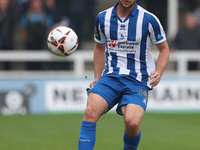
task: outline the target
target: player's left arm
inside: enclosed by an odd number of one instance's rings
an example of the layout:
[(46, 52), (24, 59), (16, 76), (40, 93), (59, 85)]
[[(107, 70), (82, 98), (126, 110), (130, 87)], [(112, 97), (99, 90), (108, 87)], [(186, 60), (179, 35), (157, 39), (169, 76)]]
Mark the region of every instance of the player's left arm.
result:
[(150, 84), (153, 88), (154, 87), (159, 83), (165, 69), (168, 63), (169, 59), (169, 58), (170, 53), (169, 48), (166, 40), (165, 42), (164, 42), (160, 44), (156, 45), (159, 51), (159, 55), (157, 61), (156, 71), (152, 71), (151, 74), (150, 79), (152, 80)]

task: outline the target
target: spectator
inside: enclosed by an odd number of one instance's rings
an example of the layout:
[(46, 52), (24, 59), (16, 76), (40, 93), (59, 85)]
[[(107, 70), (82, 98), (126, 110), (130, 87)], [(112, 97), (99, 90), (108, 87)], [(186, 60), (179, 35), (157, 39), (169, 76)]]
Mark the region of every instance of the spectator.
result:
[[(30, 0), (29, 7), (26, 13), (23, 14), (20, 21), (21, 29), (21, 36), (24, 41), (25, 41), (26, 45), (26, 49), (31, 50), (39, 50), (44, 49), (48, 46), (46, 46), (46, 41), (47, 35), (49, 32), (53, 24), (53, 20), (52, 16), (45, 11), (42, 0)], [(27, 64), (27, 69), (30, 70), (35, 70), (42, 69), (42, 67), (41, 63), (34, 63), (30, 62), (28, 63)]]
[[(12, 16), (11, 5), (10, 0), (0, 0), (0, 50), (9, 50), (13, 49), (13, 29), (14, 21)], [(2, 69), (7, 70), (11, 69), (10, 68), (10, 62), (4, 62), (0, 64)]]
[(29, 8), (26, 13), (22, 15), (20, 25), (21, 23), (21, 34), (22, 38), (26, 43), (26, 48), (30, 50), (30, 49), (37, 50), (44, 49), (46, 45), (46, 38), (53, 24), (53, 19), (51, 15), (44, 11), (42, 0), (30, 0)]
[(10, 9), (10, 0), (0, 0), (0, 49), (6, 50), (7, 49), (13, 49), (13, 27), (14, 23), (11, 10)]
[[(200, 27), (197, 22), (197, 20), (194, 14), (194, 13), (189, 12), (185, 14), (184, 25), (179, 29), (177, 34), (173, 42), (172, 43), (171, 50), (200, 50)], [(189, 62), (189, 70), (197, 70), (198, 68), (198, 63), (196, 62)]]

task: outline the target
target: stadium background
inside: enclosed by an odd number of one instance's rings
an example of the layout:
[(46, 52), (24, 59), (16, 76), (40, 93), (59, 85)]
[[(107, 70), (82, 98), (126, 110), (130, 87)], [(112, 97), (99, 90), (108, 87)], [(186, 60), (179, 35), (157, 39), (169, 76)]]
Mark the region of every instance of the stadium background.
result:
[[(19, 20), (13, 24), (13, 45), (12, 49), (4, 49), (0, 50), (0, 67), (1, 71), (0, 76), (0, 150), (36, 150), (48, 150), (59, 149), (76, 150), (78, 134), (83, 114), (86, 104), (87, 95), (85, 90), (93, 78), (93, 68), (92, 57), (94, 42), (92, 38), (93, 29), (89, 18), (85, 17), (84, 34), (82, 45), (71, 57), (61, 58), (52, 55), (47, 49), (35, 50), (27, 50), (23, 41), (19, 34), (20, 27)], [(199, 62), (200, 58), (200, 54), (199, 50), (192, 50), (188, 49), (187, 51), (175, 51), (171, 52), (170, 62), (162, 79), (158, 87), (151, 91), (149, 97), (149, 102), (146, 115), (142, 124), (143, 135), (139, 149), (144, 150), (171, 150), (200, 149), (199, 141), (200, 133), (199, 125), (200, 103), (200, 67)], [(178, 30), (183, 25), (183, 17), (186, 12), (198, 10), (199, 5), (199, 0), (139, 0), (140, 4), (158, 16), (166, 31), (169, 43), (171, 44)], [(123, 123), (122, 117), (116, 115), (114, 110), (102, 117), (98, 125), (96, 150), (122, 149)], [(114, 0), (97, 0), (96, 3), (95, 17), (98, 12), (111, 6), (117, 1)], [(40, 63), (43, 67), (32, 70), (26, 69), (27, 62)], [(190, 61), (199, 63), (196, 70), (188, 70), (188, 64)], [(158, 55), (156, 47), (152, 47), (153, 57), (156, 59)], [(13, 10), (17, 0), (11, 0)], [(21, 18), (18, 13), (15, 18)]]

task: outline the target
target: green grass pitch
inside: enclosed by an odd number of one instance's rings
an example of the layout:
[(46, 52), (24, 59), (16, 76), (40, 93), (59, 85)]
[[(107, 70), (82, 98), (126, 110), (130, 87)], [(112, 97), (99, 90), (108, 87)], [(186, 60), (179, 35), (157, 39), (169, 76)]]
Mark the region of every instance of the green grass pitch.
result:
[[(0, 150), (77, 150), (78, 148), (77, 144), (78, 140), (79, 131), (83, 115), (81, 114), (52, 114), (48, 115), (37, 115), (15, 116), (0, 116)], [(142, 136), (140, 144), (137, 150), (196, 150), (200, 149), (200, 113), (192, 114), (176, 114), (146, 113), (141, 127), (142, 131)], [(109, 113), (103, 116), (99, 121), (97, 125), (97, 133), (96, 144), (94, 150), (123, 150), (123, 137), (124, 129), (123, 118), (116, 114)]]

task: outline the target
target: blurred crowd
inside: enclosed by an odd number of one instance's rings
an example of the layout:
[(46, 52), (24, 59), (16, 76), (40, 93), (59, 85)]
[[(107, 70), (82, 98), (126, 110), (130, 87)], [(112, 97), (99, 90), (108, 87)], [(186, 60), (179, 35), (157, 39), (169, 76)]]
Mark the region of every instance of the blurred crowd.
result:
[[(78, 49), (82, 49), (84, 41), (93, 39), (93, 32), (94, 24), (97, 13), (97, 6), (100, 1), (96, 0), (0, 0), (0, 50), (11, 50), (15, 49), (36, 50), (47, 49), (46, 38), (50, 30), (54, 27), (60, 25), (68, 26), (72, 28), (77, 34), (79, 38), (79, 45)], [(179, 29), (175, 38), (170, 40), (170, 45), (171, 51), (182, 50), (200, 50), (200, 0), (179, 0)], [(167, 30), (167, 0), (137, 0), (138, 3), (148, 10), (156, 15), (160, 20), (166, 32)], [(191, 70), (198, 68), (198, 65), (192, 64)], [(36, 68), (39, 67), (35, 64)], [(30, 64), (29, 66), (34, 66)]]
[[(93, 35), (93, 28), (97, 12), (96, 13), (97, 0), (0, 0), (0, 50), (11, 50), (15, 49), (34, 50), (40, 50), (47, 49), (46, 39), (48, 34), (50, 30), (56, 26), (61, 25), (71, 27), (77, 34), (79, 38), (79, 45), (78, 49), (82, 49), (83, 41), (92, 39)], [(50, 63), (32, 62), (27, 62), (19, 65), (24, 67), (21, 67), (28, 70), (39, 70), (43, 69), (45, 70), (50, 68), (56, 70), (62, 69), (64, 70), (69, 69), (70, 64), (61, 65), (60, 63), (56, 63), (48, 62)], [(10, 65), (14, 63), (4, 62), (0, 62), (0, 68), (4, 70), (9, 70), (14, 68)], [(19, 63), (15, 63), (15, 69), (18, 64)]]
[[(200, 51), (200, 0), (179, 0), (179, 28), (177, 33), (175, 37), (172, 41), (170, 45), (171, 47), (171, 51), (174, 52), (179, 50), (180, 51)], [(200, 62), (196, 61), (189, 61), (188, 66), (188, 68), (187, 68), (189, 71), (200, 70)]]
[[(19, 44), (24, 44), (23, 48), (28, 50), (30, 49), (34, 50), (45, 49), (46, 47), (46, 37), (49, 32), (53, 27), (57, 25), (61, 25), (68, 26), (74, 29), (80, 39), (79, 44), (79, 50), (82, 47), (83, 37), (87, 38), (91, 38), (94, 21), (97, 14), (96, 9), (96, 0), (0, 0), (0, 49), (4, 50), (8, 49), (12, 49), (16, 48), (14, 41), (14, 37), (21, 38), (23, 43), (16, 43)], [(19, 32), (14, 32), (15, 27), (19, 27)], [(86, 23), (88, 28), (90, 28), (89, 33), (84, 30), (88, 29), (86, 27), (85, 29)]]

